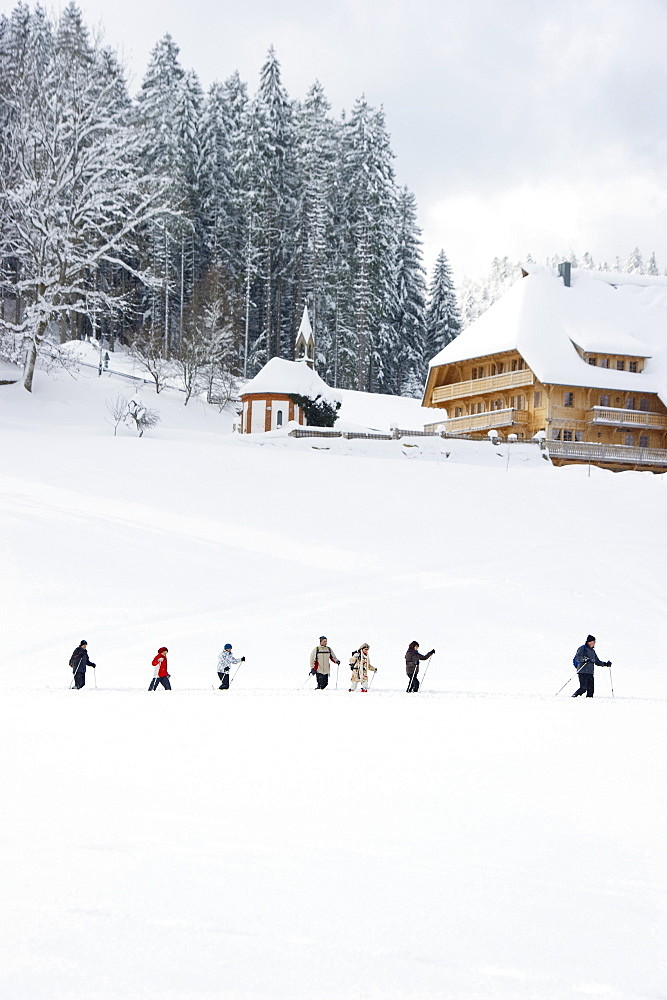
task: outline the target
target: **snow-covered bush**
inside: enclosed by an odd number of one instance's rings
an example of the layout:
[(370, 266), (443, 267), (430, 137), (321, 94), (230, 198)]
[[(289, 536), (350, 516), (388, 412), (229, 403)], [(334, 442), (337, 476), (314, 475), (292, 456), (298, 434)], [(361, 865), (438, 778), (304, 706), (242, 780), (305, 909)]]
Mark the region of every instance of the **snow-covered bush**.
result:
[(138, 436), (141, 437), (145, 430), (156, 426), (160, 419), (160, 415), (157, 411), (146, 408), (138, 401), (133, 399), (128, 402), (128, 419), (134, 423), (138, 432)]
[(341, 406), (341, 401), (328, 402), (320, 394), (314, 398), (296, 394), (292, 394), (288, 397), (302, 409), (308, 425), (318, 427), (333, 427), (338, 417), (338, 412)]

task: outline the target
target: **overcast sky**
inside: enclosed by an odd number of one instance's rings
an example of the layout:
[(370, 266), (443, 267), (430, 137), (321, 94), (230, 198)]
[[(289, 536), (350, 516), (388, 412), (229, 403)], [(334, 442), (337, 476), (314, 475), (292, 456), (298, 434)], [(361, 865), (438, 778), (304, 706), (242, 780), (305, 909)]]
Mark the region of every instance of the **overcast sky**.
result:
[[(85, 0), (79, 4), (89, 25), (102, 27), (106, 41), (122, 53), (134, 94), (139, 87), (152, 46), (168, 31), (180, 47), (183, 67), (195, 69), (204, 87), (238, 69), (253, 94), (270, 44), (275, 46), (289, 96), (302, 98), (314, 80), (319, 79), (337, 113), (364, 92), (371, 104), (384, 106), (394, 151), (397, 180), (416, 192), (428, 267), (443, 247), (458, 276), (480, 274), (495, 255), (520, 259), (529, 251), (538, 259), (571, 248), (576, 252), (591, 251), (597, 260), (625, 259), (636, 244), (648, 255), (655, 249), (661, 269), (667, 268), (667, 192), (665, 52), (667, 45), (667, 0), (303, 0)], [(9, 12), (15, 3), (0, 0), (0, 11)]]

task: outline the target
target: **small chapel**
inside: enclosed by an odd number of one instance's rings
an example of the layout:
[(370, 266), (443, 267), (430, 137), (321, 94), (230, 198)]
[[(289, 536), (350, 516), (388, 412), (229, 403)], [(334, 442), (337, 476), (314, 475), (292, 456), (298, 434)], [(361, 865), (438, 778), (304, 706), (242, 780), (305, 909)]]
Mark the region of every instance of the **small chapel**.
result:
[(306, 421), (303, 409), (292, 397), (303, 396), (314, 399), (319, 396), (328, 401), (335, 402), (340, 400), (340, 395), (329, 387), (314, 370), (315, 354), (315, 344), (307, 307), (305, 307), (295, 342), (295, 361), (290, 361), (276, 357), (270, 359), (254, 378), (241, 387), (239, 395), (243, 407), (241, 429), (244, 434), (279, 430), (291, 422), (305, 426)]

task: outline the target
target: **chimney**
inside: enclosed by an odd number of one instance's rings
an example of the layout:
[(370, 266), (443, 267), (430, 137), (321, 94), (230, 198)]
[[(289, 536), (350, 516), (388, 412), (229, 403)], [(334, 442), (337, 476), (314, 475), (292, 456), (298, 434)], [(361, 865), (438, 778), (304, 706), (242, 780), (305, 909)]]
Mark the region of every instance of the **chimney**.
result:
[(558, 269), (559, 276), (563, 278), (563, 280), (565, 287), (570, 287), (571, 283), (571, 262), (563, 262), (559, 264)]

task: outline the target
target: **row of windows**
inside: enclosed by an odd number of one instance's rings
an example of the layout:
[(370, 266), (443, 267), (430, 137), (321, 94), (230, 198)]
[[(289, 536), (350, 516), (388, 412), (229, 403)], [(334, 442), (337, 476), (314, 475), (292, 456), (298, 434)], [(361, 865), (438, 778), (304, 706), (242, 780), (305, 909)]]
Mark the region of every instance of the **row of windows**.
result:
[[(526, 364), (524, 360), (520, 358), (507, 363), (501, 362), (490, 364), (488, 368), (488, 376), (493, 376), (502, 374), (506, 371), (517, 371), (526, 369)], [(474, 380), (484, 378), (487, 374), (487, 370), (485, 366), (477, 366), (472, 368), (471, 379)]]
[[(522, 410), (526, 408), (526, 397), (522, 394), (509, 397), (509, 404), (502, 398), (492, 400), (488, 406), (489, 411), (503, 410), (507, 408)], [(483, 401), (480, 401), (470, 404), (470, 414), (477, 414), (486, 412), (486, 408), (487, 404)], [(533, 404), (535, 408), (539, 408), (541, 404), (542, 392), (535, 392), (533, 395)], [(457, 417), (463, 416), (463, 407), (459, 406), (455, 407), (454, 416)]]
[[(630, 410), (636, 409), (637, 397), (627, 397), (623, 403), (621, 397), (616, 397), (615, 402), (616, 408), (624, 408)], [(575, 407), (575, 393), (571, 392), (565, 392), (563, 398), (563, 405), (566, 407)], [(612, 405), (610, 395), (601, 395), (599, 405), (602, 407), (609, 407)], [(639, 399), (639, 410), (649, 412), (649, 399), (643, 397)]]
[[(554, 429), (552, 432), (552, 440), (570, 442), (572, 441), (579, 442), (584, 442), (584, 432), (579, 430), (562, 429)], [(649, 448), (649, 436), (644, 434), (639, 436), (638, 445), (641, 448)], [(635, 435), (631, 433), (624, 434), (624, 444), (630, 446), (635, 446)]]
[[(603, 368), (614, 367), (609, 358), (604, 358), (590, 357), (589, 355), (588, 361), (589, 365), (602, 367)], [(626, 370), (626, 361), (623, 359), (616, 359), (615, 366), (617, 370), (622, 371)], [(635, 373), (638, 371), (638, 363), (635, 361), (629, 361), (627, 364), (627, 371)]]

